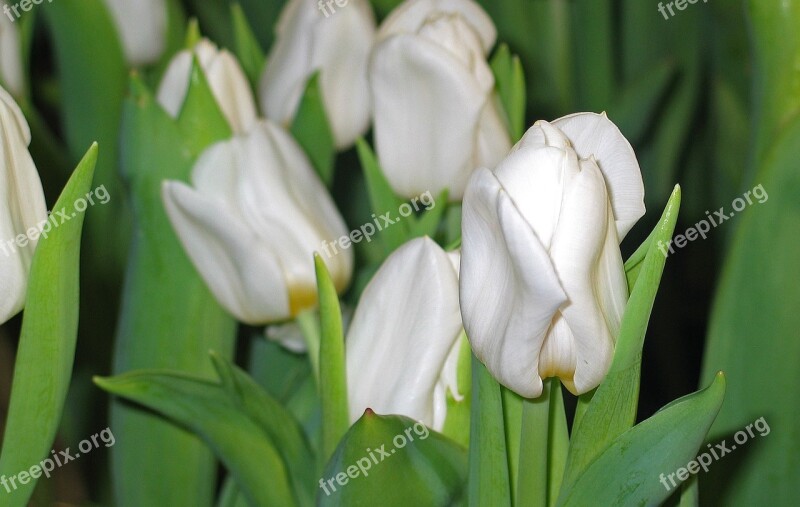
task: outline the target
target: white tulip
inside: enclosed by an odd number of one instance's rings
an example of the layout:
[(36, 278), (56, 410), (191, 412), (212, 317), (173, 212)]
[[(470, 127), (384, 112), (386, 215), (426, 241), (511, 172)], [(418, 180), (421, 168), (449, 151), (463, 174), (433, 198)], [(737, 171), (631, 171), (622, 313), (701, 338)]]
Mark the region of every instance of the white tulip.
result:
[(234, 56), (226, 50), (220, 50), (206, 38), (199, 40), (192, 51), (183, 50), (175, 55), (165, 73), (160, 84), (157, 95), (158, 101), (172, 117), (177, 117), (187, 96), (193, 56), (196, 56), (205, 74), (212, 92), (223, 114), (236, 134), (246, 133), (257, 122), (257, 111), (254, 98), (243, 70)]
[(384, 263), (364, 291), (347, 334), (346, 353), (350, 417), (355, 422), (368, 407), (381, 414), (400, 414), (422, 422), (438, 431), (443, 428), (447, 411), (446, 394), (448, 390), (459, 400), (456, 374), (462, 328), (459, 310), (457, 272), (449, 255), (429, 238), (418, 238), (407, 243), (393, 253)]
[(373, 103), (374, 131), (377, 153), (389, 183), (398, 195), (412, 197), (426, 191), (439, 192), (448, 188), (451, 201), (461, 201), (468, 178), (477, 167), (494, 167), (511, 148), (510, 136), (500, 113), (493, 74), (485, 58), (495, 42), (496, 30), (487, 14), (473, 0), (409, 0), (396, 9), (382, 24), (371, 59), (369, 76)]
[(595, 388), (607, 374), (628, 295), (619, 242), (644, 213), (644, 189), (639, 166), (630, 144), (605, 114), (581, 113), (550, 122), (538, 121), (494, 172), (483, 168), (472, 176), (463, 202), (462, 251), (460, 299), (464, 325), (475, 354), (501, 383), (525, 397), (540, 396), (544, 377), (559, 377), (569, 390), (577, 395)]
[[(189, 257), (221, 305), (242, 322), (255, 325), (285, 320), (317, 304), (317, 295), (313, 253), (323, 241), (332, 241), (347, 234), (345, 224), (327, 191), (299, 146), (286, 131), (267, 121), (260, 121), (248, 133), (214, 145), (202, 154), (192, 171), (192, 187), (180, 182), (165, 182), (163, 192), (165, 207), (173, 226)], [(343, 290), (349, 282), (353, 266), (352, 251), (343, 251), (325, 260), (338, 290)]]
[(27, 280), (33, 256), (42, 226), (47, 219), (47, 211), (42, 186), (36, 168), (27, 148), (31, 140), (30, 128), (21, 111), (13, 99), (4, 89), (0, 87), (0, 194), (2, 205), (0, 213), (0, 287), (2, 294), (0, 301), (0, 323), (4, 323), (23, 308), (27, 291)]
[(21, 55), (21, 47), (20, 34), (16, 25), (7, 16), (0, 16), (0, 83), (15, 96), (19, 96), (23, 93), (24, 83)]
[(165, 0), (105, 0), (106, 5), (119, 32), (124, 54), (129, 64), (135, 67), (155, 63), (162, 55), (166, 47), (166, 37), (168, 16), (167, 7)]
[(366, 70), (369, 53), (374, 39), (375, 25), (374, 15), (367, 0), (347, 0), (345, 5), (328, 14), (323, 2), (317, 3), (310, 0), (290, 0), (283, 9), (276, 30), (277, 38), (269, 55), (260, 86), (261, 105), (266, 117), (287, 126), (293, 121), (309, 79), (314, 72), (319, 71), (322, 96), (337, 148), (342, 149), (348, 148), (368, 129), (370, 106)]

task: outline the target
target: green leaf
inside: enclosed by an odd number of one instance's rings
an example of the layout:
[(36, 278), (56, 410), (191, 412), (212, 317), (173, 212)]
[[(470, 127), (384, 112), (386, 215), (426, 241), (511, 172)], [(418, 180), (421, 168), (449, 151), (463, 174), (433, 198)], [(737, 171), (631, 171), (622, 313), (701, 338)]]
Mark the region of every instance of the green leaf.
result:
[(217, 141), (231, 136), (233, 131), (211, 92), (211, 89), (204, 72), (196, 55), (193, 55), (189, 79), (190, 85), (182, 107), (177, 119), (177, 124), (183, 135), (183, 140), (189, 149), (192, 157), (198, 157), (205, 148)]
[[(9, 477), (30, 469), (48, 456), (59, 425), (71, 378), (78, 330), (79, 266), (81, 236), (85, 213), (71, 213), (77, 201), (84, 198), (90, 190), (98, 154), (98, 146), (94, 143), (78, 165), (53, 209), (57, 212), (62, 210), (73, 217), (65, 222), (58, 218), (58, 226), (47, 226), (58, 217), (54, 214), (42, 231), (31, 266), (25, 309), (18, 349), (0, 460), (0, 476)], [(6, 493), (3, 506), (26, 506), (37, 481), (33, 479)]]
[(624, 264), (628, 288), (628, 292), (631, 293), (640, 273), (654, 237), (658, 229), (654, 229), (650, 234)]
[(336, 150), (332, 131), (325, 108), (320, 82), (319, 71), (309, 79), (291, 128), (292, 134), (308, 156), (323, 182), (328, 186), (332, 185), (334, 174), (334, 163)]
[[(110, 195), (119, 196), (124, 193), (117, 169), (120, 121), (126, 84), (127, 68), (115, 26), (102, 0), (51, 2), (41, 11), (52, 33), (52, 46), (59, 75), (61, 116), (66, 143), (73, 161), (79, 160), (88, 145), (96, 141), (104, 147), (97, 161), (95, 185), (105, 185)], [(108, 204), (97, 208), (88, 218), (86, 223), (89, 248), (84, 253), (95, 270), (103, 276), (116, 279), (122, 272), (130, 231), (130, 212), (124, 199), (112, 199)]]
[(288, 470), (292, 487), (299, 505), (312, 505), (314, 497), (313, 487), (314, 481), (314, 457), (299, 424), (284, 406), (267, 393), (246, 373), (218, 354), (212, 352), (211, 357), (224, 389), (231, 395), (238, 408), (256, 422), (274, 444)]
[(568, 490), (585, 471), (589, 464), (608, 447), (610, 443), (634, 424), (638, 400), (642, 349), (649, 319), (665, 264), (666, 258), (658, 248), (658, 241), (666, 242), (671, 238), (677, 218), (681, 196), (680, 188), (676, 186), (657, 226), (645, 260), (627, 305), (622, 321), (614, 357), (607, 376), (597, 389), (580, 420), (575, 421), (564, 477), (564, 485)]
[[(436, 199), (433, 199), (429, 209), (425, 209), (420, 216), (411, 215), (407, 218), (409, 221), (409, 239), (426, 236), (431, 237), (435, 236), (447, 208), (449, 191), (445, 188)], [(430, 191), (422, 195), (432, 199)], [(417, 200), (415, 205), (419, 207), (419, 200)]]
[(264, 67), (265, 59), (264, 53), (254, 35), (245, 13), (239, 3), (233, 3), (231, 6), (231, 12), (233, 24), (233, 31), (236, 43), (235, 48), (235, 53), (250, 82), (253, 89), (256, 90)]
[(523, 69), (519, 57), (511, 55), (509, 48), (506, 44), (501, 44), (490, 63), (495, 77), (497, 90), (507, 116), (508, 126), (513, 140), (519, 140), (524, 133), (525, 129), (526, 98), (525, 79)]
[[(395, 194), (388, 182), (372, 149), (365, 140), (359, 138), (356, 143), (357, 151), (365, 177), (374, 218), (379, 221), (379, 216), (389, 212), (395, 214), (402, 202)], [(378, 239), (384, 246), (384, 258), (401, 245), (408, 239), (407, 224), (404, 220), (380, 231)]]
[[(122, 166), (129, 185), (136, 221), (136, 231), (130, 254), (114, 351), (113, 372), (117, 374), (140, 369), (167, 368), (200, 377), (214, 378), (214, 371), (206, 353), (210, 349), (232, 357), (237, 326), (233, 318), (220, 307), (186, 255), (164, 210), (161, 194), (164, 179), (187, 182), (196, 157), (206, 144), (230, 136), (230, 128), (223, 119), (204, 77), (195, 62), (186, 103), (177, 122), (167, 115), (138, 77), (132, 77), (130, 95), (125, 104), (122, 133)], [(111, 450), (113, 483), (116, 502), (122, 507), (154, 504), (210, 506), (213, 500), (216, 465), (213, 454), (195, 435), (152, 413), (115, 401), (111, 408), (111, 426), (119, 439)]]
[(708, 496), (718, 498), (721, 504), (734, 506), (761, 505), (792, 505), (797, 499), (796, 479), (800, 474), (800, 434), (797, 430), (800, 401), (800, 371), (797, 367), (800, 345), (797, 335), (800, 324), (800, 286), (797, 282), (797, 267), (800, 256), (800, 237), (794, 231), (800, 230), (800, 181), (797, 164), (800, 157), (800, 120), (795, 120), (780, 136), (761, 164), (755, 177), (763, 192), (764, 204), (751, 197), (753, 204), (736, 216), (739, 224), (724, 225), (735, 229), (722, 271), (721, 281), (714, 297), (701, 379), (706, 382), (714, 375), (713, 370), (724, 369), (730, 382), (725, 404), (711, 433), (715, 435), (725, 435), (738, 430), (762, 416), (775, 431), (767, 437), (748, 444), (746, 461), (722, 460), (700, 484), (701, 498)]
[(721, 406), (725, 395), (725, 377), (720, 373), (706, 389), (679, 399), (663, 408), (653, 416), (617, 437), (588, 467), (577, 479), (573, 486), (564, 490), (559, 498), (558, 506), (615, 505), (658, 505), (673, 493), (660, 480), (693, 460)]
[[(109, 378), (95, 378), (95, 383), (106, 391), (142, 405), (167, 417), (198, 435), (220, 458), (232, 475), (251, 505), (266, 506), (292, 506), (299, 505), (290, 488), (291, 480), (287, 473), (287, 464), (277, 449), (278, 441), (274, 440), (269, 432), (276, 426), (287, 425), (287, 431), (292, 422), (280, 418), (281, 412), (270, 411), (274, 406), (257, 404), (267, 395), (261, 390), (262, 396), (252, 393), (252, 386), (242, 386), (235, 377), (229, 377), (230, 370), (221, 369), (220, 374), (222, 382), (215, 382), (177, 372), (153, 370), (141, 370)], [(267, 428), (262, 425), (267, 419), (271, 427)]]
[(403, 416), (380, 416), (368, 409), (346, 434), (326, 468), (319, 484), (318, 506), (369, 507), (378, 504), (385, 507), (430, 506), (447, 506), (462, 505), (467, 465), (466, 451), (442, 435), (430, 430), (421, 423)]
[(512, 505), (509, 466), (507, 460), (501, 387), (479, 360), (473, 356), (472, 365), (473, 385), (472, 390), (473, 394), (470, 432), (468, 494), (468, 499), (470, 507), (483, 507), (488, 506), (499, 507)]
[(319, 387), (322, 406), (322, 451), (321, 460), (326, 461), (332, 455), (337, 445), (349, 426), (349, 417), (347, 383), (347, 374), (341, 313), (338, 295), (332, 279), (321, 257), (316, 253), (314, 257), (319, 296), (321, 338), (319, 367), (320, 371), (320, 380)]

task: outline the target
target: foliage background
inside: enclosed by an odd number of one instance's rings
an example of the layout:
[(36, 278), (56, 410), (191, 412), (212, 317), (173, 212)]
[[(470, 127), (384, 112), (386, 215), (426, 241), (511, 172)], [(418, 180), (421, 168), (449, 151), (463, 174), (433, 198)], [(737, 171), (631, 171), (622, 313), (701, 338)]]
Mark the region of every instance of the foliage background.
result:
[[(800, 349), (800, 289), (798, 285), (800, 250), (800, 188), (797, 165), (800, 136), (796, 115), (800, 94), (800, 5), (794, 0), (714, 0), (696, 3), (665, 21), (652, 0), (482, 0), (482, 4), (496, 22), (500, 37), (522, 60), (528, 87), (527, 120), (551, 119), (576, 111), (606, 111), (635, 146), (644, 174), (648, 214), (622, 246), (630, 254), (652, 228), (675, 182), (683, 187), (683, 206), (676, 232), (681, 232), (723, 205), (728, 211), (732, 200), (761, 183), (771, 198), (765, 205), (755, 204), (711, 232), (708, 240), (694, 242), (670, 256), (649, 329), (644, 354), (640, 420), (709, 379), (716, 370), (726, 369), (729, 391), (712, 442), (764, 415), (774, 432), (716, 464), (701, 485), (702, 505), (790, 504), (791, 478), (800, 474), (800, 436), (797, 429), (800, 403), (800, 376), (796, 367)], [(98, 0), (59, 0), (38, 7), (21, 22), (26, 35), (30, 88), (22, 104), (34, 131), (33, 153), (51, 204), (90, 141), (98, 140), (101, 148), (95, 184), (105, 183), (112, 194), (114, 207), (90, 214), (83, 256), (81, 318), (75, 372), (59, 440), (67, 446), (107, 426), (108, 397), (91, 384), (91, 375), (109, 373), (129, 225), (117, 161), (123, 149), (117, 139), (128, 71), (120, 64), (118, 43)], [(182, 46), (186, 18), (198, 17), (201, 31), (223, 47), (235, 48), (229, 2), (221, 0), (168, 0), (173, 17), (169, 54)], [(56, 481), (42, 481), (64, 500), (109, 503), (107, 456), (98, 451), (59, 471)], [(334, 192), (349, 224), (364, 222), (364, 184), (354, 151), (339, 155)], [(281, 0), (239, 0), (263, 50), (269, 49)], [(20, 318), (2, 328), (0, 402), (7, 407), (12, 360)], [(242, 328), (239, 357), (242, 362), (257, 330)], [(155, 84), (169, 56), (142, 75), (147, 83)], [(380, 18), (398, 3), (394, 0), (373, 0)]]

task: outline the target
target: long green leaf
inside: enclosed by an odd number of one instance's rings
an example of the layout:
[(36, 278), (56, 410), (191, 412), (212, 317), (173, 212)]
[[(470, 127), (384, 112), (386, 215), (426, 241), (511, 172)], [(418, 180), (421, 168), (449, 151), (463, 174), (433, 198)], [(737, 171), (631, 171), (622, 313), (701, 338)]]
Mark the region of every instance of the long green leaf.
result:
[(332, 279), (321, 257), (316, 253), (314, 257), (319, 296), (321, 340), (319, 353), (320, 381), (319, 389), (322, 406), (322, 460), (327, 461), (332, 454), (349, 426), (349, 417), (345, 352), (341, 312), (338, 295)]
[(503, 44), (497, 51), (490, 62), (496, 81), (496, 86), (500, 100), (504, 107), (509, 125), (509, 131), (514, 141), (519, 140), (525, 132), (526, 101), (525, 88), (525, 77), (519, 57), (512, 55), (507, 45)]
[(685, 466), (695, 457), (722, 404), (725, 394), (725, 377), (720, 372), (708, 388), (679, 399), (663, 408), (653, 416), (617, 437), (589, 466), (577, 479), (573, 486), (563, 491), (557, 505), (580, 507), (590, 505), (658, 505), (672, 494), (672, 484), (668, 480), (668, 475)]
[[(388, 212), (395, 214), (402, 202), (395, 194), (388, 182), (372, 149), (366, 141), (360, 138), (356, 143), (357, 151), (366, 180), (370, 201), (375, 219), (379, 216)], [(381, 230), (377, 240), (383, 244), (385, 258), (408, 239), (407, 224), (404, 220), (396, 224)]]
[[(82, 0), (49, 3), (41, 11), (51, 30), (59, 78), (62, 115), (64, 134), (72, 159), (77, 161), (83, 154), (86, 146), (96, 141), (104, 147), (98, 159), (95, 181), (97, 185), (104, 185), (112, 196), (124, 195), (118, 172), (118, 139), (127, 72), (121, 44), (112, 20), (103, 0)], [(98, 208), (87, 220), (87, 234), (91, 247), (85, 251), (94, 269), (108, 278), (121, 275), (130, 232), (130, 212), (126, 207), (126, 199), (113, 199), (109, 204)]]
[[(30, 469), (48, 456), (58, 428), (72, 373), (78, 328), (79, 268), (80, 245), (85, 213), (74, 213), (76, 201), (84, 198), (90, 190), (99, 148), (94, 144), (77, 167), (53, 209), (58, 212), (63, 210), (70, 219), (62, 223), (63, 219), (58, 219), (59, 225), (41, 229), (48, 235), (40, 238), (31, 266), (26, 304), (18, 350), (0, 461), (0, 476), (9, 477)], [(1, 493), (6, 499), (1, 503), (8, 506), (26, 506), (37, 481), (33, 479), (6, 493)], [(52, 215), (50, 224), (59, 216)]]
[[(214, 372), (205, 352), (213, 349), (231, 358), (237, 324), (218, 304), (186, 255), (172, 228), (161, 199), (162, 182), (167, 179), (187, 181), (195, 159), (206, 144), (230, 136), (230, 129), (219, 110), (202, 72), (196, 62), (192, 66), (189, 92), (178, 122), (169, 117), (137, 76), (132, 79), (130, 96), (125, 104), (122, 140), (122, 163), (135, 211), (136, 231), (129, 258), (119, 327), (117, 331), (113, 369), (115, 374), (146, 368), (167, 368), (213, 379)], [(119, 439), (111, 451), (113, 484), (117, 504), (122, 507), (154, 504), (212, 506), (216, 468), (214, 456), (200, 440), (189, 432), (149, 412), (115, 401), (111, 410), (111, 425)]]
[(797, 163), (800, 158), (800, 120), (796, 120), (778, 139), (756, 175), (764, 202), (753, 199), (754, 204), (743, 211), (722, 271), (722, 279), (715, 296), (709, 327), (702, 379), (707, 382), (714, 370), (723, 369), (731, 382), (725, 405), (712, 431), (713, 435), (723, 435), (738, 430), (762, 416), (774, 430), (768, 437), (749, 444), (747, 459), (741, 462), (722, 460), (700, 484), (701, 501), (706, 496), (719, 499), (721, 504), (734, 506), (761, 505), (792, 505), (797, 499), (796, 479), (800, 474), (800, 434), (797, 430), (800, 411), (800, 373), (796, 361), (800, 354), (800, 342), (797, 338), (800, 327), (800, 286), (797, 282), (797, 268), (800, 255), (800, 182)]
[(658, 248), (658, 241), (666, 242), (671, 238), (677, 218), (681, 197), (680, 188), (676, 186), (659, 222), (647, 255), (625, 310), (613, 360), (609, 372), (594, 394), (583, 416), (575, 422), (563, 483), (567, 489), (583, 474), (590, 463), (607, 448), (610, 443), (634, 424), (638, 400), (642, 348), (649, 319), (665, 264), (666, 258)]
[(267, 507), (298, 506), (292, 494), (285, 464), (273, 441), (255, 417), (241, 403), (240, 393), (235, 392), (235, 384), (218, 383), (180, 373), (154, 370), (141, 370), (110, 378), (95, 378), (95, 383), (108, 392), (143, 405), (167, 417), (200, 436), (219, 457), (235, 478), (251, 505)]

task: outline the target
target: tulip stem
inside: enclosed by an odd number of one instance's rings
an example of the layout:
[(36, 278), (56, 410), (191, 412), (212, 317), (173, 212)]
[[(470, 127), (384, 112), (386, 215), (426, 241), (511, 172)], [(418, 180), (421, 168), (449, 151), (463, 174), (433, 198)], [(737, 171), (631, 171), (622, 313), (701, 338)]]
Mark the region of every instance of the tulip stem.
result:
[(512, 504), (506, 448), (501, 388), (482, 363), (473, 354), (472, 365), (472, 388), (473, 398), (471, 408), (469, 458), (468, 501), (470, 507), (497, 506), (508, 506)]
[(515, 505), (522, 507), (545, 507), (554, 505), (559, 493), (569, 442), (560, 383), (558, 379), (549, 379), (544, 382), (544, 389), (541, 396), (534, 400), (523, 400), (522, 423), (520, 450), (519, 479), (517, 487), (517, 501)]

